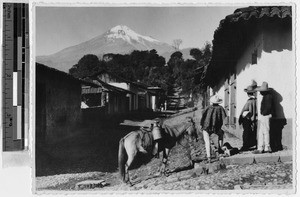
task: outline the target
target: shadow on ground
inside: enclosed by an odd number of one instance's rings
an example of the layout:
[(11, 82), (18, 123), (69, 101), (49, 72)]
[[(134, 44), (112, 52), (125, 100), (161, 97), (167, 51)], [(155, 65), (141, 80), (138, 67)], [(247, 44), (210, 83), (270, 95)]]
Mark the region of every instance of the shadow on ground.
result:
[[(119, 124), (125, 120), (121, 118), (122, 119), (108, 119), (105, 121), (95, 123), (83, 124), (76, 133), (81, 133), (74, 136), (49, 145), (44, 144), (36, 145), (36, 176), (46, 176), (59, 174), (93, 172), (93, 171), (102, 172), (116, 172), (118, 169), (118, 152), (119, 140), (131, 131), (137, 130), (140, 128), (137, 124), (129, 125)], [(157, 171), (162, 158), (153, 160), (151, 156), (139, 154), (131, 169), (136, 169), (146, 164), (151, 166), (153, 164), (155, 169), (143, 168), (145, 171)], [(168, 167), (172, 168), (176, 166), (185, 166), (188, 161), (186, 156), (186, 152), (180, 144), (178, 147), (171, 151), (170, 164), (175, 163)], [(126, 120), (139, 122), (145, 120), (149, 120), (158, 117), (158, 114), (151, 113), (153, 114), (135, 114), (126, 117)], [(185, 120), (185, 116), (190, 114), (186, 114), (175, 118), (171, 118), (169, 121), (174, 124)], [(202, 146), (201, 150), (197, 148), (199, 152), (203, 152), (203, 143), (196, 143)], [(160, 115), (160, 118), (165, 118), (165, 116)]]
[(36, 176), (43, 176), (56, 174), (73, 173), (79, 173), (93, 171), (113, 172), (117, 170), (118, 152), (119, 139), (132, 130), (135, 130), (139, 127), (125, 126), (122, 125), (118, 126), (108, 126), (104, 127), (100, 125), (89, 129), (85, 129), (86, 133), (81, 134), (54, 144), (45, 146), (36, 146)]
[[(75, 173), (79, 173), (95, 171), (108, 172), (113, 172), (117, 171), (118, 165), (118, 152), (119, 140), (131, 131), (138, 130), (140, 127), (136, 125), (124, 125), (120, 124), (125, 118), (120, 117), (117, 119), (109, 119), (96, 122), (97, 121), (91, 121), (88, 123), (84, 123), (73, 133), (80, 133), (78, 134), (50, 145), (44, 144), (36, 144), (36, 176), (45, 176), (58, 174)], [(126, 120), (134, 121), (138, 122), (147, 119), (153, 119), (159, 115), (154, 113), (146, 114), (137, 113), (126, 117)], [(138, 167), (142, 164), (149, 162), (152, 158), (144, 155), (139, 155), (139, 162), (135, 162), (134, 168)]]

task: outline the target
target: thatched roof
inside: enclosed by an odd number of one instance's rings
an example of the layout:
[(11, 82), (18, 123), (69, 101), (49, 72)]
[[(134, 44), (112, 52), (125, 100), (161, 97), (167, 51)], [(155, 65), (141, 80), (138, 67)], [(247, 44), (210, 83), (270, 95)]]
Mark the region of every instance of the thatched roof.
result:
[(211, 87), (216, 86), (219, 82), (223, 78), (229, 75), (234, 72), (234, 67), (238, 59), (249, 42), (249, 39), (256, 33), (258, 29), (266, 24), (274, 22), (279, 22), (280, 25), (286, 25), (291, 28), (292, 10), (292, 6), (267, 6), (265, 7), (250, 7), (237, 9), (233, 14), (226, 16), (226, 18), (220, 21), (220, 26), (215, 30), (213, 42), (213, 48), (212, 57), (208, 66), (205, 77), (205, 82)]

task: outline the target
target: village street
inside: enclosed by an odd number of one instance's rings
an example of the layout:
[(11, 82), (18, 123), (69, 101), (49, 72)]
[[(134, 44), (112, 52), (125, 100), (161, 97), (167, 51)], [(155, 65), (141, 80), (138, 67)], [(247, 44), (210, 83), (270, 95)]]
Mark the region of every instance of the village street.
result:
[[(233, 190), (231, 189), (242, 190), (265, 189), (274, 190), (293, 189), (292, 182), (292, 163), (265, 164), (261, 163), (259, 164), (237, 166), (239, 165), (227, 166), (227, 170), (222, 170), (216, 173), (205, 175), (207, 174), (197, 174), (197, 170), (188, 170), (176, 173), (173, 174), (167, 177), (159, 177), (151, 178), (154, 172), (150, 171), (146, 177), (136, 172), (132, 172), (133, 178), (133, 182), (138, 182), (133, 186), (129, 186), (124, 184), (119, 181), (118, 173), (107, 173), (95, 172), (57, 175), (37, 178), (37, 191), (41, 191), (45, 192), (54, 190), (65, 191), (75, 190), (75, 184), (80, 181), (90, 179), (95, 180), (104, 179), (109, 185), (102, 188), (96, 187), (92, 189), (86, 188), (81, 190), (90, 191), (108, 191), (141, 190)], [(143, 166), (145, 172), (149, 171), (146, 169), (156, 169), (150, 166), (148, 168)], [(145, 178), (150, 178), (147, 180), (140, 180)]]
[[(99, 134), (96, 138), (88, 139), (81, 138), (80, 143), (77, 141), (76, 147), (70, 148), (75, 141), (59, 146), (55, 148), (61, 155), (60, 161), (57, 157), (51, 165), (51, 159), (47, 158), (47, 164), (43, 164), (45, 170), (38, 175), (36, 179), (36, 185), (37, 191), (46, 192), (54, 190), (65, 191), (79, 190), (88, 191), (105, 191), (144, 190), (205, 190), (258, 189), (292, 189), (293, 173), (293, 167), (292, 162), (277, 162), (237, 165), (226, 165), (226, 169), (220, 169), (214, 172), (206, 173), (200, 168), (190, 166), (186, 152), (186, 147), (180, 144), (177, 145), (172, 149), (168, 164), (168, 169), (178, 171), (164, 176), (159, 176), (158, 171), (160, 166), (161, 158), (152, 158), (149, 162), (149, 159), (140, 155), (145, 164), (137, 164), (134, 169), (129, 172), (133, 186), (126, 185), (121, 182), (117, 169), (117, 159), (118, 141), (111, 138), (99, 141), (101, 136)], [(200, 140), (187, 147), (192, 148), (192, 156), (193, 160), (201, 160), (205, 155), (205, 151), (203, 139), (201, 137)], [(76, 188), (76, 184), (86, 180), (105, 180), (106, 187), (96, 187), (90, 188), (86, 187), (80, 188)], [(151, 120), (138, 121), (130, 120), (124, 120), (119, 127), (114, 129), (120, 129), (139, 128), (133, 126), (138, 126), (151, 122)], [(226, 132), (224, 142), (230, 142), (232, 146), (241, 147), (241, 140)], [(197, 113), (192, 112), (172, 119), (172, 121), (181, 121), (187, 116), (197, 116)], [(63, 158), (67, 156), (74, 158), (67, 160), (70, 162), (65, 163)], [(125, 135), (128, 131), (123, 130), (120, 134), (120, 137)], [(109, 151), (106, 147), (109, 143), (113, 149)], [(242, 154), (251, 154), (249, 151)]]

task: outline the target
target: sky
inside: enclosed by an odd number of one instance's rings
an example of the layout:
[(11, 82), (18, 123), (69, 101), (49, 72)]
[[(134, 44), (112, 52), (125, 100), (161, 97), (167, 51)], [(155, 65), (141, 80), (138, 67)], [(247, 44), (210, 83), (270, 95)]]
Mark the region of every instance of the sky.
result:
[(219, 25), (220, 21), (228, 15), (233, 13), (238, 7), (194, 7), (131, 7), (48, 7), (36, 6), (36, 55), (49, 55), (57, 52), (67, 47), (76, 45), (100, 35), (104, 33), (113, 27), (119, 25), (126, 25), (134, 31), (142, 35), (149, 36), (166, 43), (171, 44), (174, 39), (180, 39), (183, 41), (180, 48), (184, 48), (193, 47), (202, 48), (207, 41), (212, 42), (214, 32)]

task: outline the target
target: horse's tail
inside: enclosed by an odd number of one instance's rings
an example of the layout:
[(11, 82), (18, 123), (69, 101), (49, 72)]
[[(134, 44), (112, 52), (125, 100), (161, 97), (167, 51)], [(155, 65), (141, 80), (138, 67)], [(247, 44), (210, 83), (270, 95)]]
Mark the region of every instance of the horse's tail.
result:
[(124, 138), (123, 138), (119, 141), (119, 145), (118, 160), (119, 172), (122, 180), (124, 181), (125, 179), (125, 171), (126, 155), (126, 151), (124, 145)]

